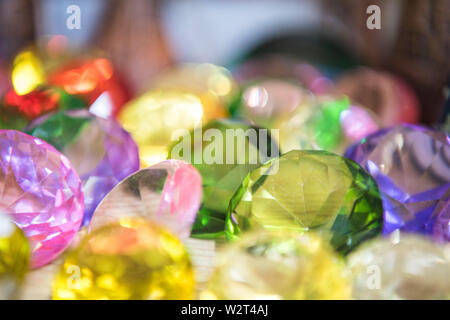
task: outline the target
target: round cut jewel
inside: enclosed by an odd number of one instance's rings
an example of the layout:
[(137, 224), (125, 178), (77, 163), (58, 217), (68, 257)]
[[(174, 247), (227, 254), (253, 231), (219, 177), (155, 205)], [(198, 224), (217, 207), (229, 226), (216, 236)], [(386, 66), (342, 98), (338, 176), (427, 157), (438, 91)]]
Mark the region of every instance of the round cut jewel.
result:
[(334, 154), (323, 151), (300, 151), (294, 150), (268, 162), (259, 168), (249, 173), (231, 200), (227, 218), (226, 231), (228, 236), (232, 238), (247, 230), (260, 228), (273, 229), (293, 230), (303, 232), (311, 230), (319, 233), (330, 240), (331, 245), (339, 252), (346, 254), (361, 242), (379, 234), (382, 228), (382, 205), (377, 186), (375, 182), (359, 165), (352, 161)]
[(176, 160), (167, 160), (160, 163), (138, 171), (121, 182), (107, 195), (96, 210), (90, 225), (91, 230), (124, 217), (141, 217), (162, 225), (182, 239), (188, 238), (194, 221), (201, 202), (202, 192), (202, 186), (200, 174), (194, 167), (184, 161)]
[(114, 120), (97, 117), (85, 110), (60, 112), (37, 120), (28, 127), (28, 133), (42, 139), (51, 144), (67, 156), (82, 179), (85, 205), (85, 211), (83, 221), (83, 226), (88, 224), (96, 207), (104, 197), (118, 182), (139, 169), (139, 159), (137, 146), (129, 134)]
[(30, 255), (30, 249), (28, 241), (24, 234), (7, 215), (0, 213), (0, 300), (9, 299), (14, 293), (18, 286), (23, 281), (25, 274), (28, 270)]
[(351, 284), (344, 271), (343, 264), (333, 251), (318, 237), (311, 233), (302, 235), (283, 232), (260, 232), (244, 235), (241, 240), (226, 247), (219, 256), (216, 269), (209, 283), (207, 294), (219, 299), (299, 299), (349, 299), (351, 292)]
[(422, 127), (410, 125), (402, 125), (380, 131), (369, 136), (347, 150), (346, 156), (356, 161), (375, 178), (378, 184), (383, 198), (384, 216), (384, 234), (387, 234), (398, 228), (406, 232), (415, 232), (432, 235), (437, 219), (442, 227), (437, 227), (436, 232), (442, 232), (448, 239), (449, 227), (448, 204), (450, 200), (450, 141), (444, 132), (434, 131)]
[(427, 239), (418, 235), (406, 234), (399, 234), (399, 237), (381, 238), (363, 245), (353, 252), (347, 258), (347, 267), (352, 274), (353, 284), (353, 296), (357, 299), (371, 300), (375, 299), (392, 300), (405, 299), (409, 300), (436, 299), (450, 299), (450, 261), (447, 247), (436, 245)]
[(51, 146), (39, 139), (14, 130), (0, 130), (0, 187), (2, 191), (0, 199), (0, 210), (12, 216), (14, 221), (27, 237), (32, 249), (32, 256), (31, 263), (32, 267), (39, 267), (51, 261), (65, 249), (78, 231), (83, 217), (83, 196), (80, 179), (67, 158)]
[(55, 279), (53, 287), (53, 299), (102, 300), (107, 299), (111, 300), (146, 299), (152, 300), (173, 299), (192, 299), (194, 294), (194, 274), (190, 259), (182, 243), (175, 237), (165, 230), (145, 221), (130, 219), (121, 219), (120, 221), (100, 228), (87, 235), (73, 251), (69, 252), (65, 261)]
[(198, 169), (202, 177), (203, 187), (203, 197), (202, 206), (193, 227), (192, 233), (194, 237), (211, 238), (223, 236), (224, 232), (224, 226), (228, 204), (230, 199), (246, 175), (251, 171), (257, 168), (269, 158), (278, 157), (279, 151), (276, 142), (272, 139), (268, 130), (252, 126), (246, 122), (226, 119), (213, 121), (204, 126), (193, 131), (188, 135), (184, 136), (172, 146), (169, 156), (172, 158), (183, 159), (189, 162)]

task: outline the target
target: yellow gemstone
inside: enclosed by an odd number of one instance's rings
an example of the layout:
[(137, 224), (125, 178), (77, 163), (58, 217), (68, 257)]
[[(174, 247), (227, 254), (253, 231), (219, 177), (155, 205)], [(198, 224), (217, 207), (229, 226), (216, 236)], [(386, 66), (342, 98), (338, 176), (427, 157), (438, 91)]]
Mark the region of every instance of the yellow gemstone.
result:
[(168, 154), (168, 150), (172, 143), (177, 140), (180, 136), (210, 120), (216, 117), (220, 117), (224, 115), (222, 107), (216, 106), (217, 111), (210, 111), (201, 99), (194, 93), (180, 89), (160, 89), (148, 92), (127, 104), (122, 110), (118, 117), (119, 120), (123, 126), (132, 136), (138, 145), (141, 163), (142, 167), (147, 167), (151, 165), (167, 159)]
[(45, 82), (44, 68), (41, 62), (37, 56), (31, 51), (27, 50), (22, 52), (18, 54), (14, 61), (12, 71), (12, 81), (15, 92), (20, 95), (24, 95), (32, 91), (37, 87)]
[(353, 283), (353, 295), (354, 299), (408, 300), (441, 299), (450, 300), (450, 244), (437, 245), (421, 235), (394, 232), (389, 238), (379, 238), (358, 248), (348, 256), (347, 266), (352, 275)]
[(30, 248), (27, 239), (22, 231), (12, 222), (7, 215), (0, 214), (0, 300), (7, 299), (13, 295), (18, 286), (22, 281), (28, 269), (30, 256)]
[(55, 278), (53, 285), (53, 299), (90, 299), (94, 300), (105, 299), (111, 300), (142, 299), (192, 299), (194, 295), (194, 275), (190, 259), (182, 243), (175, 237), (165, 230), (142, 220), (123, 219), (118, 222), (100, 228), (87, 235), (74, 250), (69, 253), (64, 263)]
[(208, 290), (202, 294), (206, 297), (222, 299), (346, 299), (351, 297), (351, 286), (341, 261), (321, 239), (311, 233), (301, 235), (289, 233), (260, 231), (246, 234), (240, 241), (233, 243), (220, 254), (217, 267), (215, 272), (210, 280)]
[(206, 63), (198, 64), (186, 63), (168, 70), (155, 79), (153, 84), (153, 88), (173, 88), (185, 90), (196, 94), (201, 100), (207, 115), (209, 119), (225, 117), (227, 114), (224, 108), (230, 104), (236, 97), (238, 92), (238, 87), (230, 72), (226, 68)]

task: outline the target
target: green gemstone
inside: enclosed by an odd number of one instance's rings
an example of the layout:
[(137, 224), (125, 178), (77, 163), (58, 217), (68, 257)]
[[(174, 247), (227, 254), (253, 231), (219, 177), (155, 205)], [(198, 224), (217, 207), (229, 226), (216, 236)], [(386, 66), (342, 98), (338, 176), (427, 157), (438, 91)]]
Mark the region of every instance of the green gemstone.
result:
[(276, 159), (272, 159), (262, 166), (249, 173), (231, 200), (229, 206), (226, 224), (226, 234), (229, 239), (237, 237), (241, 232), (259, 228), (288, 230), (302, 232), (313, 230), (329, 240), (336, 251), (346, 254), (364, 240), (377, 236), (382, 231), (382, 203), (377, 185), (373, 178), (352, 160), (324, 151), (305, 151), (293, 150)]
[(38, 123), (34, 124), (26, 133), (39, 138), (47, 142), (52, 145), (57, 149), (61, 151), (75, 140), (82, 131), (83, 128), (89, 123), (92, 118), (88, 116), (75, 117), (63, 112), (57, 112), (40, 119)]
[[(268, 130), (252, 126), (246, 122), (235, 120), (223, 119), (210, 122), (201, 128), (195, 129), (188, 135), (183, 137), (173, 145), (169, 153), (169, 158), (186, 160), (199, 170), (203, 183), (203, 201), (192, 230), (192, 236), (199, 238), (217, 238), (224, 235), (225, 222), (229, 201), (248, 173), (257, 168), (266, 161), (265, 156), (274, 157), (280, 156), (276, 142), (272, 139)], [(178, 153), (176, 146), (187, 142), (191, 154)], [(208, 140), (209, 133), (213, 133), (213, 137)]]

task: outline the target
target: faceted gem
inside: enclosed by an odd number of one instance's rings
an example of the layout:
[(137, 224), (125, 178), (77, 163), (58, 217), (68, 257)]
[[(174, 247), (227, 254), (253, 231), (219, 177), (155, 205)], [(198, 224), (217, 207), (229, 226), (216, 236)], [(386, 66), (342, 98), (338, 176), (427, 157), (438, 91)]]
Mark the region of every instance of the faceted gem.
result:
[(399, 234), (400, 238), (396, 237), (388, 238), (379, 238), (360, 247), (349, 255), (347, 261), (347, 267), (352, 274), (353, 284), (353, 297), (357, 299), (390, 299), (412, 299), (416, 300), (431, 299), (450, 299), (450, 266), (449, 251), (450, 247), (438, 246), (418, 235)]
[(209, 283), (209, 287), (206, 295), (219, 299), (296, 299), (300, 300), (307, 299), (349, 299), (351, 294), (351, 284), (344, 270), (343, 264), (328, 246), (322, 242), (320, 238), (311, 233), (301, 235), (288, 232), (265, 232), (248, 233), (239, 241), (228, 246), (219, 256), (216, 270)]
[(186, 162), (178, 160), (167, 160), (160, 163), (138, 171), (121, 182), (106, 196), (97, 209), (89, 227), (92, 230), (109, 223), (125, 217), (141, 217), (162, 225), (183, 240), (189, 237), (191, 229), (201, 203), (202, 191), (201, 176), (195, 168)]
[(164, 89), (149, 92), (126, 105), (118, 117), (120, 122), (128, 132), (130, 132), (139, 147), (140, 158), (142, 167), (146, 167), (167, 159), (169, 147), (177, 137), (175, 137), (179, 132), (184, 130), (188, 131), (202, 124), (202, 122), (209, 120), (211, 115), (216, 115), (216, 113), (207, 112), (206, 108), (201, 99), (197, 96), (187, 91), (175, 89)]
[(31, 50), (24, 50), (18, 54), (14, 60), (11, 75), (12, 79), (12, 83), (15, 91), (19, 95), (23, 95), (27, 94), (31, 92), (39, 86), (45, 84), (45, 79), (44, 68), (40, 60), (35, 53)]
[(194, 130), (189, 134), (182, 137), (171, 147), (169, 158), (183, 159), (191, 163), (201, 173), (203, 184), (203, 201), (192, 231), (193, 237), (208, 238), (215, 238), (224, 235), (224, 226), (228, 204), (230, 199), (247, 174), (258, 167), (267, 160), (280, 154), (276, 143), (271, 137), (268, 130), (252, 126), (245, 122), (233, 120), (215, 120), (202, 127)]
[(151, 86), (154, 89), (176, 89), (188, 92), (197, 96), (201, 101), (205, 116), (207, 120), (227, 117), (228, 114), (226, 108), (236, 96), (238, 91), (237, 86), (231, 74), (226, 68), (206, 63), (199, 64), (185, 63), (168, 70), (156, 77)]
[(423, 127), (408, 125), (402, 125), (380, 131), (369, 136), (347, 150), (346, 156), (356, 161), (375, 178), (378, 184), (383, 198), (384, 216), (384, 226), (383, 233), (387, 234), (396, 229), (400, 229), (406, 232), (417, 232), (425, 234), (431, 234), (438, 218), (444, 230), (448, 236), (449, 223), (448, 214), (443, 213), (448, 210), (448, 203), (450, 199), (450, 141), (444, 132), (434, 131)]
[(48, 82), (53, 85), (61, 87), (70, 94), (78, 95), (84, 97), (89, 105), (93, 104), (102, 94), (106, 94), (109, 99), (109, 103), (102, 106), (102, 110), (97, 111), (104, 117), (115, 117), (130, 97), (128, 90), (110, 61), (104, 58), (87, 59), (83, 59), (67, 61), (61, 66), (50, 73), (48, 78)]
[[(192, 299), (194, 294), (194, 274), (190, 259), (182, 243), (170, 233), (159, 227), (144, 221), (122, 218), (119, 222), (107, 225), (88, 234), (73, 251), (69, 252), (65, 261), (55, 279), (53, 286), (53, 299), (102, 300), (134, 300), (149, 299), (153, 300), (170, 299)], [(78, 275), (77, 279), (74, 274)]]
[(51, 144), (67, 156), (80, 176), (83, 184), (85, 207), (83, 226), (88, 224), (96, 207), (104, 197), (118, 182), (139, 169), (139, 156), (136, 144), (128, 133), (114, 120), (97, 117), (85, 110), (76, 110), (78, 111), (60, 112), (38, 119), (27, 128), (29, 134), (42, 139)]
[(266, 127), (271, 127), (276, 118), (282, 115), (290, 115), (304, 100), (309, 98), (310, 93), (292, 82), (275, 79), (269, 79), (250, 84), (244, 90), (236, 110), (233, 115), (239, 117), (244, 118), (259, 126)]
[(30, 249), (28, 241), (24, 234), (13, 222), (7, 215), (0, 213), (0, 301), (11, 297), (24, 278), (25, 274), (28, 270), (30, 255)]
[(0, 200), (0, 210), (11, 215), (17, 225), (26, 235), (30, 243), (32, 251), (31, 267), (39, 267), (53, 260), (66, 248), (80, 227), (83, 215), (83, 196), (80, 179), (67, 158), (51, 146), (39, 139), (14, 130), (0, 130), (0, 189), (2, 190)]
[(348, 95), (352, 102), (366, 106), (376, 114), (380, 120), (383, 127), (390, 126), (402, 123), (416, 123), (419, 119), (419, 102), (413, 90), (401, 79), (391, 74), (367, 69), (360, 69), (343, 75), (336, 83), (336, 93)]
[(367, 135), (376, 131), (378, 126), (373, 116), (361, 107), (350, 105), (348, 98), (344, 97), (339, 99), (323, 96), (318, 98), (314, 97), (306, 98), (302, 104), (298, 106), (293, 114), (282, 117), (275, 122), (273, 127), (279, 129), (279, 137), (280, 147), (283, 152), (287, 152), (293, 150), (303, 150), (307, 149), (324, 150), (341, 154), (349, 145), (360, 140)]
[(227, 235), (231, 238), (238, 236), (242, 231), (261, 228), (272, 229), (293, 230), (301, 233), (312, 230), (324, 236), (339, 253), (346, 254), (360, 243), (379, 234), (382, 228), (382, 204), (376, 183), (361, 167), (351, 160), (323, 151), (300, 151), (294, 150), (268, 162), (248, 175), (230, 202), (226, 226)]
[(40, 116), (56, 110), (79, 109), (85, 107), (85, 103), (77, 97), (67, 94), (64, 90), (53, 87), (40, 87), (25, 95), (18, 95), (14, 90), (10, 90), (5, 96), (3, 100), (3, 104), (0, 109), (0, 124), (2, 128), (22, 130), (30, 120), (35, 119)]

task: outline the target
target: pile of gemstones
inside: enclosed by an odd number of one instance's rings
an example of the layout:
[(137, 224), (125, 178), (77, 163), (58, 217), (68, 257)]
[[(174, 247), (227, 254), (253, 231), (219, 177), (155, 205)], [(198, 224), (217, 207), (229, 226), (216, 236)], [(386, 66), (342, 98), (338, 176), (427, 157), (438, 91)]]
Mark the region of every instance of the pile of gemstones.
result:
[[(29, 275), (51, 265), (56, 268), (49, 285), (52, 299), (450, 299), (450, 139), (447, 132), (419, 125), (419, 103), (412, 89), (393, 74), (360, 68), (330, 78), (324, 70), (301, 61), (285, 60), (286, 68), (270, 73), (271, 57), (241, 63), (230, 70), (211, 64), (179, 64), (150, 80), (146, 92), (133, 94), (109, 59), (99, 55), (71, 57), (52, 61), (27, 48), (0, 74), (0, 126), (0, 299), (20, 299)], [(201, 261), (190, 249), (191, 242), (211, 244), (212, 263)], [(364, 90), (373, 90), (382, 98), (371, 102)]]

